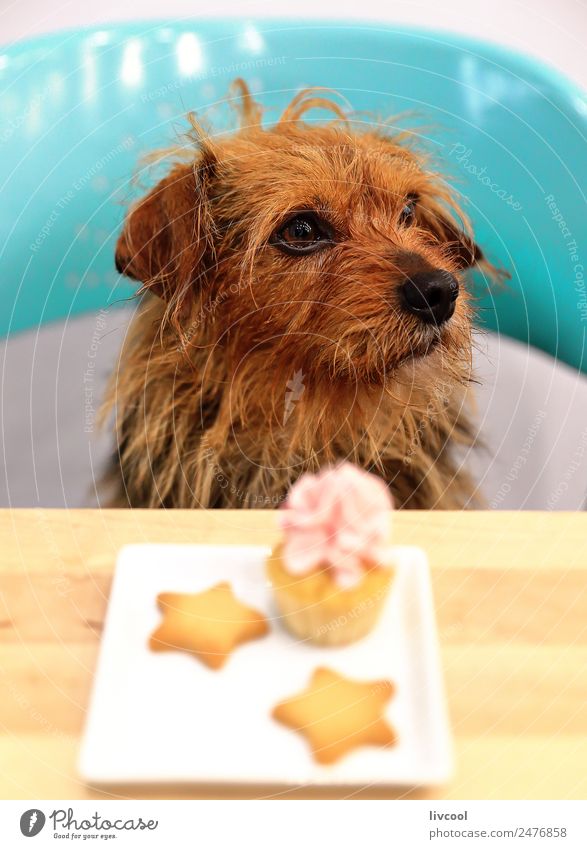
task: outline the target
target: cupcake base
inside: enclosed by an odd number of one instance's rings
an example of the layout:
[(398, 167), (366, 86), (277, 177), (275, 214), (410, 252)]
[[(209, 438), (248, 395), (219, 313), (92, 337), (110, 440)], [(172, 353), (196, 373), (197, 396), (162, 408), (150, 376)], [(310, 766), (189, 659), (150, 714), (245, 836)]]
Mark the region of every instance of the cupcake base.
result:
[(284, 567), (280, 547), (273, 552), (267, 562), (267, 574), (274, 588), (276, 604), (284, 626), (295, 636), (322, 646), (342, 646), (356, 641), (365, 636), (374, 626), (382, 610), (394, 574), (392, 568), (378, 564), (372, 564), (366, 567), (364, 577), (356, 587), (342, 589), (334, 582), (327, 569), (318, 570), (305, 576), (292, 576)]

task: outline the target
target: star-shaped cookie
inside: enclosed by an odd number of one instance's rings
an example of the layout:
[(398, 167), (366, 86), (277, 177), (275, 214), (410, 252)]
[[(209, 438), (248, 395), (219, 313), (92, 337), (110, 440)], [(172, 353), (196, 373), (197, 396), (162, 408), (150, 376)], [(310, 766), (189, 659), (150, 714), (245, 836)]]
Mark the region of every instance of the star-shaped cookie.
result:
[(381, 714), (394, 691), (394, 685), (388, 680), (359, 682), (348, 679), (327, 668), (321, 667), (316, 669), (306, 690), (278, 704), (273, 711), (273, 717), (280, 722), (298, 731), (306, 737), (311, 747), (315, 760), (322, 764), (333, 763), (354, 748), (364, 745), (390, 746), (396, 742), (396, 734)]
[(241, 643), (264, 636), (269, 630), (266, 618), (258, 611), (240, 602), (235, 596), (229, 583), (223, 582), (203, 592), (194, 594), (172, 593), (160, 593), (156, 600), (163, 615), (163, 621), (150, 637), (150, 648), (154, 651), (180, 650), (193, 654), (212, 669), (218, 669), (224, 665), (233, 649)]

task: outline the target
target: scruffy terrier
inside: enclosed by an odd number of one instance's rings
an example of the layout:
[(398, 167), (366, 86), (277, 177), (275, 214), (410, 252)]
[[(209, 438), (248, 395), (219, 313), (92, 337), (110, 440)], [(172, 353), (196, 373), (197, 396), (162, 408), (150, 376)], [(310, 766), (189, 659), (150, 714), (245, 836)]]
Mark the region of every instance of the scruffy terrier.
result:
[[(142, 283), (143, 305), (130, 330), (112, 386), (110, 403), (117, 409), (116, 503), (139, 507), (276, 507), (301, 473), (347, 458), (386, 480), (399, 508), (455, 508), (470, 505), (474, 489), (455, 456), (457, 444), (470, 445), (475, 437), (466, 412), (467, 388), (471, 378), (471, 299), (462, 277), (467, 268), (480, 263), (491, 274), (452, 191), (410, 143), (408, 133), (353, 124), (334, 101), (311, 89), (296, 96), (274, 126), (261, 127), (261, 109), (240, 79), (231, 92), (240, 110), (240, 130), (214, 138), (203, 133), (192, 116), (194, 146), (188, 161), (178, 158), (167, 176), (129, 211), (115, 251), (118, 271)], [(313, 108), (330, 109), (332, 121), (312, 124), (302, 117)]]

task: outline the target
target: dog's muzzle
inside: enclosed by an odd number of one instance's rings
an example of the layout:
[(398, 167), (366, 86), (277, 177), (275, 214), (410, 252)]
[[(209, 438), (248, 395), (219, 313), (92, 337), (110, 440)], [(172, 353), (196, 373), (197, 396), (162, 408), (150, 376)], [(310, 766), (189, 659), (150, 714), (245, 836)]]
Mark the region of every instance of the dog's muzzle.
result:
[(419, 272), (408, 277), (401, 286), (401, 294), (402, 304), (405, 309), (425, 322), (440, 325), (450, 319), (455, 310), (455, 304), (459, 294), (459, 284), (456, 278), (449, 272), (443, 270)]

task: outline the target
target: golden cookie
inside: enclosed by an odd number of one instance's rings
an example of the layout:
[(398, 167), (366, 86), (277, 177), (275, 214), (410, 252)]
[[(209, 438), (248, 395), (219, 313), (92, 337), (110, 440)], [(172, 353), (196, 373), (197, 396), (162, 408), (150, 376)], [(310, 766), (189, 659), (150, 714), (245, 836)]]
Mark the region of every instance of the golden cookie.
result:
[(273, 717), (280, 722), (298, 731), (306, 737), (311, 747), (315, 759), (322, 764), (332, 763), (354, 748), (364, 745), (390, 746), (396, 742), (396, 735), (382, 715), (385, 707), (395, 689), (391, 681), (385, 680), (359, 682), (347, 679), (324, 667), (315, 669), (308, 688), (303, 692), (280, 703), (273, 710)]
[(193, 654), (209, 667), (216, 669), (222, 667), (235, 647), (244, 642), (264, 636), (269, 630), (267, 620), (260, 612), (241, 603), (235, 596), (229, 583), (223, 582), (203, 592), (195, 594), (163, 593), (158, 595), (157, 602), (164, 618), (161, 624), (150, 637), (150, 648), (154, 651), (180, 650)]

